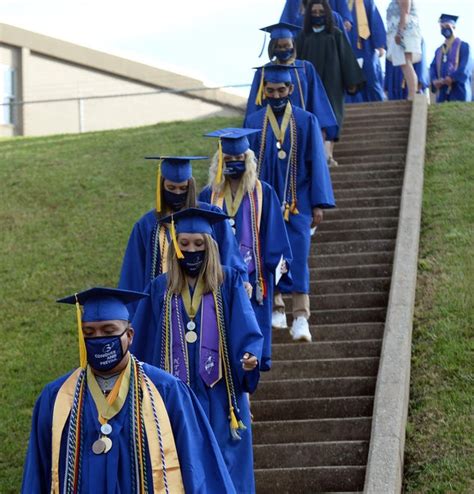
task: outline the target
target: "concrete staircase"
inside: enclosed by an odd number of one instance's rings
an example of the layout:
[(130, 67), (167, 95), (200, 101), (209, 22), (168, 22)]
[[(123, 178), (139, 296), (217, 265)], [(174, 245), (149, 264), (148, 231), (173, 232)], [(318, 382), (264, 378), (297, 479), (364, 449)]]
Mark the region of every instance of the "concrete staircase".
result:
[(313, 243), (310, 261), (311, 277), (311, 328), (313, 344), (293, 343), (287, 331), (273, 330), (273, 370), (263, 374), (259, 388), (253, 397), (255, 470), (258, 494), (283, 493), (359, 492), (363, 490), (369, 446), (374, 395), (388, 299), (411, 112), (411, 105), (406, 102), (348, 105), (343, 134), (335, 152), (340, 167), (330, 169), (338, 208), (327, 213)]

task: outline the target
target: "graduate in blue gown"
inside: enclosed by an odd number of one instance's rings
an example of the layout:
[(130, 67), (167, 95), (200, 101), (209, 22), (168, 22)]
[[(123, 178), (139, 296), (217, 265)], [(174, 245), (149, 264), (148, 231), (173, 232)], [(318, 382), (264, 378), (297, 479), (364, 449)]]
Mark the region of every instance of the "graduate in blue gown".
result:
[(246, 120), (244, 127), (262, 129), (261, 133), (249, 135), (250, 145), (258, 158), (258, 177), (274, 187), (281, 205), (293, 255), (293, 260), (291, 268), (292, 284), (286, 284), (283, 279), (274, 300), (273, 327), (286, 328), (285, 307), (280, 292), (293, 294), (293, 315), (294, 319), (291, 334), (295, 340), (311, 340), (308, 323), (310, 315), (309, 300), (309, 271), (308, 260), (310, 248), (311, 230), (321, 222), (324, 208), (333, 208), (335, 204), (331, 182), (325, 157), (324, 146), (316, 117), (312, 114), (292, 105), (289, 101), (289, 94), (292, 88), (291, 76), (287, 68), (277, 65), (265, 70), (264, 88), (268, 102), (267, 107), (250, 115)]
[(220, 265), (217, 245), (213, 238), (212, 223), (222, 221), (225, 215), (201, 209), (190, 208), (174, 214), (172, 222), (172, 244), (168, 252), (169, 272), (154, 279), (146, 290), (151, 295), (140, 303), (133, 321), (136, 333), (132, 348), (137, 357), (169, 372), (189, 385), (196, 395), (211, 425), (237, 493), (255, 493), (249, 400), (246, 394), (255, 391), (259, 378), (259, 363), (262, 352), (263, 338), (241, 278), (237, 270)]
[[(405, 100), (408, 96), (408, 88), (400, 65), (396, 67), (386, 58), (384, 88), (388, 100)], [(419, 92), (424, 92), (430, 87), (429, 74), (429, 70), (426, 58), (426, 46), (424, 40), (422, 40), (422, 58), (420, 62), (413, 64), (416, 73), (418, 78), (418, 82)]]
[(355, 57), (361, 61), (363, 70), (366, 80), (366, 85), (356, 95), (346, 95), (346, 102), (353, 103), (375, 101), (382, 101), (384, 98), (384, 89), (382, 68), (380, 62), (380, 58), (385, 52), (387, 43), (385, 27), (381, 16), (375, 4), (374, 0), (362, 0), (359, 5), (356, 0), (349, 0), (349, 4), (353, 16), (354, 22), (352, 28), (349, 33), (351, 44)]
[(472, 101), (472, 84), (473, 60), (469, 44), (456, 37), (455, 32), (458, 16), (446, 14), (442, 14), (439, 20), (441, 33), (445, 38), (444, 44), (437, 49), (433, 60), (430, 67), (430, 76), (432, 93), (436, 93), (436, 101), (439, 103), (453, 101)]
[[(268, 52), (271, 62), (266, 65), (279, 64), (294, 68), (290, 71), (294, 88), (290, 98), (292, 104), (315, 114), (327, 140), (333, 140), (338, 134), (338, 124), (322, 82), (314, 67), (310, 62), (297, 59), (295, 37), (301, 28), (290, 24), (280, 23), (261, 29), (270, 33), (270, 41)], [(247, 105), (246, 116), (262, 108), (266, 103), (262, 85), (262, 72), (266, 67), (257, 69), (253, 80)]]
[[(133, 330), (129, 324), (126, 303), (141, 298), (147, 294), (104, 288), (94, 288), (59, 301), (77, 305), (81, 364), (78, 369), (47, 385), (36, 402), (32, 420), (32, 427), (24, 470), (22, 494), (105, 493), (109, 494), (156, 493), (235, 493), (234, 489), (215, 438), (201, 407), (192, 392), (176, 378), (154, 367), (140, 362), (128, 351), (133, 338)], [(84, 304), (84, 312), (81, 319), (79, 304)]]
[[(118, 286), (125, 289), (142, 291), (150, 281), (167, 270), (166, 257), (170, 240), (169, 225), (159, 222), (160, 218), (167, 216), (170, 212), (192, 207), (200, 207), (206, 209), (217, 210), (217, 208), (197, 201), (196, 183), (192, 175), (191, 161), (205, 158), (201, 157), (148, 157), (154, 161), (162, 161), (158, 166), (156, 209), (149, 211), (136, 222), (132, 229), (124, 256)], [(247, 268), (241, 257), (231, 228), (227, 221), (215, 225), (214, 235), (219, 246), (222, 264), (236, 268), (247, 283)], [(135, 311), (137, 304), (133, 303), (128, 307), (132, 318)]]
[(257, 165), (254, 152), (250, 149), (247, 136), (260, 131), (255, 129), (243, 129), (227, 128), (207, 134), (208, 137), (215, 137), (220, 139), (219, 149), (212, 159), (209, 176), (209, 185), (198, 195), (201, 201), (208, 202), (218, 206), (229, 216), (243, 257), (248, 267), (249, 280), (253, 288), (251, 303), (264, 338), (264, 343), (260, 367), (263, 372), (271, 369), (271, 353), (272, 331), (271, 319), (275, 279), (276, 274), (279, 280), (282, 275), (286, 274), (291, 263), (292, 255), (278, 199), (275, 192), (271, 186), (257, 178)]

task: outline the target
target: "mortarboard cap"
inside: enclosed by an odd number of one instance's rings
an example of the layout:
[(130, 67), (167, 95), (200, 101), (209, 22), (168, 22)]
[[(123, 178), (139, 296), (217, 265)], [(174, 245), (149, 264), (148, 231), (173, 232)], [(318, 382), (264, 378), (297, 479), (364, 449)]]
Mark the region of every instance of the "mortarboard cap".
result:
[(187, 208), (189, 209), (182, 210), (160, 220), (163, 223), (171, 223), (171, 238), (178, 258), (181, 259), (184, 257), (179, 247), (177, 240), (177, 235), (180, 233), (195, 233), (213, 235), (213, 225), (230, 217), (222, 213), (210, 210), (195, 208)]
[(292, 83), (291, 71), (293, 69), (288, 67), (288, 66), (276, 64), (269, 64), (261, 68), (262, 70), (262, 75), (263, 81), (274, 83)]
[(442, 13), (439, 19), (440, 24), (441, 23), (450, 23), (454, 25), (456, 25), (459, 16), (449, 15), (451, 14), (446, 14)]
[[(78, 335), (80, 362), (80, 367), (85, 368), (87, 364), (87, 358), (85, 344), (82, 329), (82, 322), (94, 322), (112, 320), (129, 320), (129, 313), (127, 309), (126, 304), (140, 299), (149, 295), (145, 293), (104, 287), (95, 287), (58, 300), (56, 302), (75, 305)], [(80, 305), (83, 305), (84, 310), (82, 314)]]
[(301, 27), (291, 24), (282, 22), (275, 24), (260, 29), (266, 33), (270, 33), (270, 38), (273, 39), (294, 38), (301, 29)]
[(237, 128), (225, 128), (205, 134), (205, 137), (212, 137), (219, 138), (222, 144), (222, 152), (228, 155), (235, 156), (245, 153), (249, 149), (250, 145), (247, 136), (262, 131), (259, 129)]
[(155, 160), (159, 161), (158, 166), (157, 177), (156, 200), (156, 210), (161, 213), (161, 176), (168, 180), (178, 183), (184, 182), (188, 180), (192, 177), (192, 170), (191, 161), (208, 159), (208, 157), (200, 156), (148, 156), (144, 159), (151, 160)]

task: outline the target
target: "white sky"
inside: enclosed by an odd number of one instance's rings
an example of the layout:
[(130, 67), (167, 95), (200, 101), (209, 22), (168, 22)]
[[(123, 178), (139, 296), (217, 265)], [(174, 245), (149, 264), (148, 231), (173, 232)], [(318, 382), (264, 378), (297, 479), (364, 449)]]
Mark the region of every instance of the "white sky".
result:
[[(210, 84), (245, 84), (251, 81), (253, 71), (251, 67), (265, 63), (267, 59), (266, 53), (258, 59), (263, 41), (263, 33), (257, 29), (278, 21), (286, 0), (176, 0), (168, 2), (156, 0), (4, 0), (0, 2), (0, 21), (44, 34), (193, 76)], [(429, 62), (435, 49), (442, 41), (437, 22), (441, 11), (461, 16), (457, 30), (458, 35), (474, 47), (474, 0), (417, 0), (424, 35), (427, 45)], [(384, 19), (389, 0), (376, 0), (376, 3)]]

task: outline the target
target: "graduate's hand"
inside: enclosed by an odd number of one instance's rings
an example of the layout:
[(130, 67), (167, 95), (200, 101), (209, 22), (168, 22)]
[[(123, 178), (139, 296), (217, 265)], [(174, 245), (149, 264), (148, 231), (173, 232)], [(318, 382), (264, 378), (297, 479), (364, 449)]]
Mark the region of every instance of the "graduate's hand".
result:
[(445, 77), (444, 82), (446, 85), (451, 86), (453, 84), (453, 80), (450, 76), (446, 76), (448, 77)]
[(434, 85), (436, 89), (440, 89), (444, 84), (444, 80), (442, 79), (437, 79), (433, 81), (433, 85)]
[(351, 22), (346, 20), (345, 22), (344, 20), (344, 26), (346, 31), (349, 32), (351, 31), (352, 27), (352, 26)]
[(320, 208), (313, 208), (312, 215), (313, 217), (311, 225), (311, 228), (313, 228), (319, 225), (323, 220), (323, 210)]
[(254, 356), (246, 352), (241, 360), (243, 369), (246, 371), (251, 371), (255, 369), (257, 367), (258, 363), (258, 359)]
[(379, 48), (376, 48), (376, 50), (378, 53), (379, 58), (383, 57), (386, 51), (383, 47)]
[(403, 36), (397, 33), (395, 36), (395, 41), (397, 45), (402, 45), (403, 41)]
[(280, 273), (283, 274), (287, 274), (289, 270), (288, 267), (288, 265), (286, 261), (284, 261), (281, 266)]
[(249, 298), (250, 299), (252, 297), (253, 289), (252, 285), (248, 282), (244, 282), (243, 284)]

